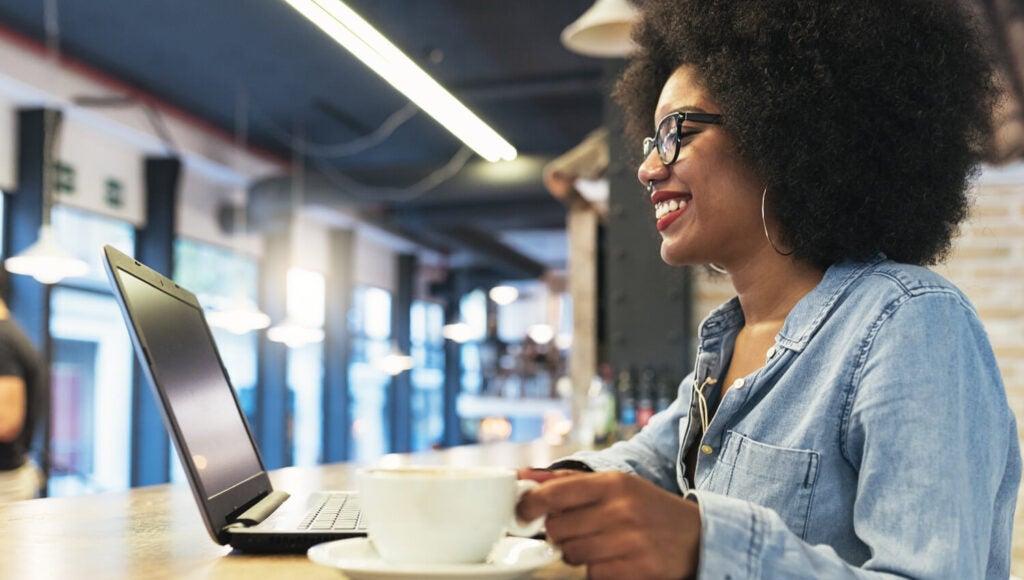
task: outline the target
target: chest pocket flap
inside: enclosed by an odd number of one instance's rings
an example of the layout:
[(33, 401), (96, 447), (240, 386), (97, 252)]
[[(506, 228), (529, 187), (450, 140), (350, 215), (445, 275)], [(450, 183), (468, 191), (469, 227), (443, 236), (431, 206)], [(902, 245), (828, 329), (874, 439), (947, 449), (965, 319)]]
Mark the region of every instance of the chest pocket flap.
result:
[(729, 496), (749, 501), (773, 510), (781, 516), (791, 531), (805, 538), (818, 470), (820, 455), (817, 451), (786, 448), (759, 442), (731, 430), (726, 436), (719, 459), (709, 482), (709, 488)]

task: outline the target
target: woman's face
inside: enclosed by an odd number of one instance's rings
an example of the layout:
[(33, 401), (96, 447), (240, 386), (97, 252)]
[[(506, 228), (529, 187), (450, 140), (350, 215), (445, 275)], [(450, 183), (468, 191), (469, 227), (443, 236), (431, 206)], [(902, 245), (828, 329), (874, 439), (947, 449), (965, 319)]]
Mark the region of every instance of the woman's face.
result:
[[(661, 257), (669, 265), (692, 265), (715, 263), (730, 269), (752, 258), (765, 244), (760, 212), (763, 184), (746, 161), (737, 154), (734, 141), (727, 129), (729, 121), (726, 117), (721, 125), (685, 121), (681, 126), (678, 158), (670, 167), (663, 164), (656, 149), (643, 162), (638, 171), (638, 178), (645, 188), (653, 181), (652, 216), (662, 237)], [(672, 74), (663, 87), (653, 121), (655, 128), (666, 115), (675, 112), (721, 113), (716, 104), (711, 100), (691, 67), (683, 65)]]

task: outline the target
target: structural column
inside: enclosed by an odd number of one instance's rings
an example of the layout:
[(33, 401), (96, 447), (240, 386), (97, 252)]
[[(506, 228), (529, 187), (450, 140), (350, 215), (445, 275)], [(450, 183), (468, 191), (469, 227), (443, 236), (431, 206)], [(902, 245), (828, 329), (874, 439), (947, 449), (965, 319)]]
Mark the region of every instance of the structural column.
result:
[(353, 230), (333, 230), (330, 235), (329, 248), (330, 270), (327, 277), (324, 359), (323, 420), (323, 453), (325, 462), (337, 462), (350, 460), (351, 422), (348, 370), (350, 359), (350, 344), (348, 316), (353, 304), (354, 287), (355, 239)]
[[(17, 130), (18, 145), (17, 156), (18, 189), (6, 197), (4, 224), (6, 257), (18, 254), (33, 244), (38, 238), (44, 207), (43, 193), (45, 174), (45, 114), (55, 115), (57, 121), (53, 125), (59, 125), (60, 111), (40, 109), (18, 111)], [(49, 327), (50, 309), (50, 288), (27, 276), (11, 275), (11, 291), (8, 306), (14, 317), (30, 339), (43, 355), (46, 365), (51, 364), (51, 352)], [(47, 392), (42, 395), (41, 408), (42, 419), (38, 421), (34, 441), (40, 464), (49, 478), (49, 415), (50, 383), (46, 383)]]
[(573, 341), (568, 360), (569, 374), (573, 387), (572, 414), (576, 428), (582, 425), (589, 387), (598, 367), (598, 290), (597, 285), (599, 216), (587, 201), (577, 196), (571, 201), (568, 209), (567, 230), (569, 247), (568, 290), (572, 298), (573, 332)]
[[(402, 353), (411, 354), (411, 308), (414, 297), (417, 262), (416, 256), (411, 254), (400, 254), (396, 257), (397, 263), (397, 276), (395, 298), (392, 304), (392, 336), (394, 343)], [(390, 452), (395, 453), (407, 452), (411, 450), (412, 442), (412, 424), (411, 401), (412, 391), (410, 371), (404, 371), (393, 377), (388, 400), (390, 427)]]
[[(176, 231), (176, 208), (181, 167), (181, 161), (175, 158), (148, 158), (145, 162), (145, 227), (136, 231), (135, 257), (153, 269), (169, 277), (174, 275), (174, 239)], [(152, 485), (169, 481), (169, 439), (151, 387), (147, 380), (137, 360), (134, 365), (132, 395), (131, 486)]]
[[(668, 266), (660, 259), (660, 238), (655, 228), (653, 207), (636, 175), (639, 160), (640, 143), (625, 142), (622, 111), (609, 98), (606, 103), (605, 122), (609, 130), (610, 163), (607, 172), (610, 188), (605, 273), (608, 360), (617, 371), (650, 367), (668, 371), (675, 376), (684, 376), (688, 373), (693, 355), (690, 351), (688, 331), (691, 317), (690, 274), (688, 269)], [(608, 69), (609, 95), (611, 83), (618, 75), (619, 67), (613, 66)]]
[[(285, 467), (289, 463), (291, 438), (287, 429), (288, 409), (287, 364), (287, 345), (268, 340), (265, 332), (260, 337), (258, 362), (259, 376), (257, 396), (255, 435), (267, 470)], [(261, 271), (261, 289), (264, 294), (266, 311), (273, 321), (280, 322), (286, 319), (287, 273), (290, 261), (290, 233), (287, 229), (281, 232), (267, 234), (264, 266)]]

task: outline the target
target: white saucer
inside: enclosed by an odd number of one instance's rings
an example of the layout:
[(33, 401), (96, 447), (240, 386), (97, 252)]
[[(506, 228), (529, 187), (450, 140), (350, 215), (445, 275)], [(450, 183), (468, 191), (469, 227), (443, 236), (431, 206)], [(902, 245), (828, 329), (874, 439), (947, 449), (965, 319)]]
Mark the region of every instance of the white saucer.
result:
[(560, 559), (561, 555), (557, 549), (542, 540), (511, 537), (501, 538), (484, 563), (474, 564), (402, 564), (386, 562), (379, 555), (368, 538), (359, 537), (328, 542), (314, 546), (308, 550), (307, 555), (315, 563), (338, 568), (353, 580), (407, 580), (411, 578), (477, 578), (489, 580), (509, 580), (527, 576), (531, 571)]

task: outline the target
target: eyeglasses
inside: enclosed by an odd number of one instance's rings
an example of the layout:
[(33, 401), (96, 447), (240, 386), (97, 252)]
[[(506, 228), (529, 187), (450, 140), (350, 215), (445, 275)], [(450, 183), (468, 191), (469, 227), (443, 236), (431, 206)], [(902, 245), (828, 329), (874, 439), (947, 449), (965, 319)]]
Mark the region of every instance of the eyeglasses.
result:
[(681, 140), (688, 136), (697, 133), (697, 131), (689, 131), (684, 134), (682, 130), (682, 124), (687, 121), (711, 124), (722, 124), (722, 115), (716, 114), (689, 112), (674, 112), (667, 115), (659, 122), (655, 137), (645, 138), (643, 142), (643, 151), (645, 160), (656, 147), (658, 151), (660, 160), (666, 166), (674, 164), (678, 158)]

